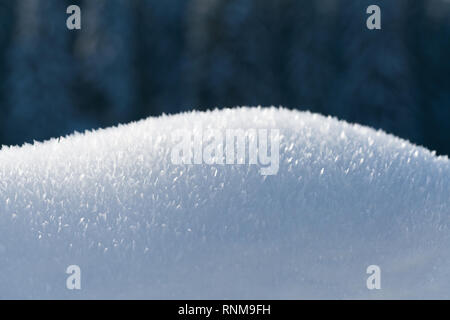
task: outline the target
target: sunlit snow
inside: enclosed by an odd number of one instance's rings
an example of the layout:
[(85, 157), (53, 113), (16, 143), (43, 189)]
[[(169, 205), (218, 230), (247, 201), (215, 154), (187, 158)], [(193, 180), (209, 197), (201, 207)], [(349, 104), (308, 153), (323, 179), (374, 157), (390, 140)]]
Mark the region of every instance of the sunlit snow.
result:
[[(450, 163), (447, 157), (438, 157), (428, 150), (382, 132), (311, 113), (272, 108), (241, 108), (202, 113), (196, 112), (153, 118), (130, 124), (19, 147), (3, 147), (0, 153), (0, 298), (344, 298), (450, 298)], [(191, 130), (210, 128), (279, 129), (280, 160), (278, 174), (269, 176), (260, 175), (258, 165), (175, 165), (169, 160), (174, 143), (170, 134), (180, 128)], [(81, 267), (81, 290), (67, 290), (65, 270), (70, 264)], [(381, 269), (381, 290), (367, 290), (366, 267), (377, 264)]]

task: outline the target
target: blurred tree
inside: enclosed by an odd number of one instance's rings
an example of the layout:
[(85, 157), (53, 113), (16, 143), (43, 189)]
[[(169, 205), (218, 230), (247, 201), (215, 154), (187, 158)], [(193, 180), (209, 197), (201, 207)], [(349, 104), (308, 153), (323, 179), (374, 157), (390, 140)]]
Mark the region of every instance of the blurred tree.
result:
[(416, 142), (423, 142), (419, 114), (418, 93), (419, 89), (415, 80), (415, 75), (410, 63), (409, 54), (405, 40), (408, 29), (406, 15), (408, 8), (407, 1), (402, 0), (392, 1), (376, 1), (381, 8), (381, 30), (367, 30), (366, 25), (366, 9), (374, 1), (364, 0), (350, 3), (345, 10), (340, 11), (338, 28), (342, 33), (339, 46), (340, 56), (339, 68), (334, 87), (330, 95), (328, 112), (350, 121), (368, 125), (377, 128), (382, 128), (389, 132)]
[(135, 18), (134, 25), (135, 41), (133, 48), (137, 51), (135, 56), (138, 102), (138, 117), (140, 118), (151, 115), (158, 115), (162, 113), (176, 113), (189, 107), (194, 108), (186, 101), (186, 87), (184, 82), (186, 69), (185, 43), (186, 17), (186, 7), (189, 1), (177, 0), (143, 0), (137, 2), (135, 6)]
[(255, 1), (251, 0), (194, 0), (190, 4), (187, 27), (187, 51), (190, 63), (188, 77), (191, 104), (202, 108), (221, 107), (241, 105), (267, 105), (274, 104), (278, 105), (288, 101), (288, 97), (283, 94), (287, 86), (286, 69), (286, 64), (288, 40), (285, 33), (290, 32), (289, 28), (288, 19), (284, 14), (289, 14), (289, 7), (293, 1), (285, 0), (276, 1), (264, 0)]
[(408, 32), (405, 36), (408, 42), (410, 58), (415, 75), (415, 79), (418, 89), (418, 102), (421, 106), (419, 118), (423, 126), (424, 144), (432, 150), (438, 150), (438, 153), (450, 155), (450, 38), (450, 2), (440, 0), (421, 1), (410, 7), (409, 14)]
[(12, 35), (13, 41), (7, 52), (7, 63), (10, 69), (6, 86), (8, 93), (7, 123), (3, 129), (6, 143), (29, 142), (66, 134), (70, 131), (75, 117), (74, 110), (74, 103), (70, 95), (70, 86), (74, 73), (71, 57), (69, 53), (69, 32), (65, 27), (65, 3), (61, 1), (31, 0), (22, 0), (17, 3), (14, 30)]
[(337, 13), (341, 10), (339, 0), (319, 0), (308, 3), (293, 1), (292, 7), (287, 10), (284, 16), (290, 23), (292, 31), (289, 37), (288, 57), (287, 64), (288, 76), (286, 81), (289, 87), (289, 100), (286, 105), (297, 108), (307, 109), (314, 112), (339, 115), (330, 111), (335, 107), (332, 90), (340, 76), (340, 68), (342, 63), (340, 57), (340, 41), (343, 31), (338, 24), (338, 18)]
[(82, 30), (75, 32), (76, 38), (74, 45), (73, 56), (78, 68), (77, 80), (73, 83), (77, 101), (82, 113), (90, 115), (95, 121), (92, 126), (105, 126), (117, 124), (117, 118), (122, 122), (127, 122), (133, 119), (134, 107), (136, 100), (136, 91), (134, 59), (135, 53), (134, 49), (136, 40), (133, 25), (134, 1), (120, 0), (108, 1), (104, 0), (88, 1), (81, 2), (82, 14)]
[(7, 89), (5, 85), (7, 81), (8, 76), (7, 63), (7, 51), (11, 44), (13, 30), (14, 20), (13, 21), (14, 13), (14, 2), (8, 1), (4, 1), (0, 3), (0, 145), (5, 142), (5, 137), (3, 128), (5, 128), (7, 121), (6, 107), (7, 103)]

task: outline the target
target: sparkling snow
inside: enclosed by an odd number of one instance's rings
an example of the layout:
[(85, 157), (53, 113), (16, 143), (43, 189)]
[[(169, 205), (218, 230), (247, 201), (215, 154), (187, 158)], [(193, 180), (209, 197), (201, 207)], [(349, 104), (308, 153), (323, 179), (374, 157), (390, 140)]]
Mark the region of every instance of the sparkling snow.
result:
[[(310, 113), (271, 108), (241, 108), (202, 113), (196, 112), (153, 118), (130, 124), (19, 147), (3, 147), (0, 152), (0, 298), (337, 298), (450, 298), (450, 163), (447, 157), (438, 157), (428, 150), (383, 132)], [(171, 163), (172, 132), (180, 128), (194, 130), (201, 128), (280, 129), (280, 159), (278, 175), (262, 176), (257, 166), (241, 165), (175, 165)], [(81, 267), (81, 290), (67, 290), (65, 269), (72, 263)], [(381, 290), (368, 290), (366, 268), (373, 264), (381, 267)]]

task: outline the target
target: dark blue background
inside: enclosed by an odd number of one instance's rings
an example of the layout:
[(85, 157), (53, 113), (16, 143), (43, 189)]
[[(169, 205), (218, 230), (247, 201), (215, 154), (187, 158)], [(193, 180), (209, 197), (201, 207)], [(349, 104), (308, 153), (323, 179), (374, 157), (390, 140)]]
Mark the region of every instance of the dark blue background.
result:
[[(450, 0), (229, 0), (87, 0), (83, 1), (49, 0), (0, 0), (0, 144), (20, 144), (94, 128), (109, 126), (163, 113), (173, 113), (185, 110), (230, 107), (242, 105), (272, 105), (309, 110), (382, 129), (443, 154), (450, 154)], [(82, 10), (82, 31), (69, 31), (66, 27), (66, 7), (71, 4), (79, 4)], [(382, 12), (382, 30), (371, 31), (366, 28), (366, 8), (372, 4), (380, 5)]]

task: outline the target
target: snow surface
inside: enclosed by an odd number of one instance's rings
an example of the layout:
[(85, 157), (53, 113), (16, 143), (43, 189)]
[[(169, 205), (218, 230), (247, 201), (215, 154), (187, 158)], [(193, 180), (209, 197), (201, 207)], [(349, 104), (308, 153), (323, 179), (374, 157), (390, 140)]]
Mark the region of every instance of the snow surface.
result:
[[(0, 153), (0, 298), (343, 298), (450, 298), (450, 163), (447, 157), (438, 157), (428, 150), (379, 131), (310, 113), (271, 108), (240, 108), (202, 113), (196, 112), (152, 118), (135, 123), (20, 147), (3, 147)], [(275, 128), (280, 130), (280, 167), (277, 175), (262, 177), (257, 166), (239, 165), (173, 165), (170, 160), (173, 130), (201, 128)], [(82, 290), (66, 290), (66, 267), (72, 264), (80, 265), (82, 272)], [(381, 290), (368, 290), (366, 268), (373, 263), (381, 268)]]

